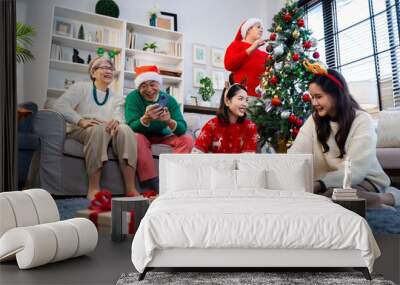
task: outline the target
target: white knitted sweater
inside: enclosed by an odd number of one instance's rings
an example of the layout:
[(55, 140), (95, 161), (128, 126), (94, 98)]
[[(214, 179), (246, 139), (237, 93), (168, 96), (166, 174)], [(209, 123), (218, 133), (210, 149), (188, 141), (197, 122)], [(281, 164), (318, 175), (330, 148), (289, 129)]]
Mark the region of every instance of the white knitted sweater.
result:
[[(356, 185), (366, 178), (375, 184), (380, 191), (390, 185), (390, 180), (384, 172), (377, 159), (376, 152), (376, 147), (377, 137), (373, 126), (371, 117), (366, 112), (360, 111), (356, 111), (356, 115), (349, 132), (345, 146), (346, 155), (352, 160), (352, 185)], [(332, 131), (327, 142), (330, 149), (327, 153), (323, 153), (323, 149), (317, 138), (314, 119), (311, 115), (303, 126), (288, 153), (308, 153), (313, 154), (314, 172), (314, 179), (323, 181), (327, 187), (341, 187), (344, 174), (344, 158), (338, 158), (340, 152), (334, 138), (338, 128), (338, 124), (331, 121), (331, 127)]]

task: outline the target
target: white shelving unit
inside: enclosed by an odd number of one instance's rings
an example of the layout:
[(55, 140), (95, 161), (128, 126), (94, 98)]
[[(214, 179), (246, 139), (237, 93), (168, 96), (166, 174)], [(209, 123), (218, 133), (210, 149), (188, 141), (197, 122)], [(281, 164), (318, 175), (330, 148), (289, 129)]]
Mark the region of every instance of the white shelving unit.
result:
[[(134, 68), (139, 65), (158, 65), (160, 69), (176, 70), (181, 73), (181, 77), (162, 75), (163, 81), (163, 88), (173, 90), (173, 95), (183, 107), (184, 90), (183, 81), (184, 66), (183, 51), (183, 33), (176, 32), (132, 22), (60, 6), (54, 6), (50, 39), (50, 47), (54, 44), (60, 47), (64, 51), (55, 56), (53, 51), (49, 57), (48, 82), (47, 96), (52, 99), (57, 98), (66, 91), (64, 84), (65, 79), (79, 81), (83, 80), (89, 81), (87, 57), (89, 53), (93, 59), (99, 47), (103, 47), (106, 51), (113, 50), (120, 52), (116, 61), (117, 70), (113, 87), (113, 91), (125, 95), (131, 90), (135, 88), (134, 83), (135, 75)], [(67, 23), (73, 28), (73, 32), (68, 35), (60, 34), (56, 27), (60, 22)], [(78, 49), (80, 58), (84, 59), (84, 64), (72, 62), (72, 49)], [(85, 32), (91, 35), (89, 40), (77, 38), (79, 26), (83, 25)], [(156, 42), (157, 46), (156, 52), (143, 51), (144, 43)], [(102, 37), (97, 38), (97, 31), (101, 31), (103, 35), (113, 33), (107, 40), (105, 36), (101, 42)], [(128, 34), (133, 35), (134, 43), (133, 47), (128, 47)], [(128, 58), (132, 64), (129, 69), (126, 63)]]

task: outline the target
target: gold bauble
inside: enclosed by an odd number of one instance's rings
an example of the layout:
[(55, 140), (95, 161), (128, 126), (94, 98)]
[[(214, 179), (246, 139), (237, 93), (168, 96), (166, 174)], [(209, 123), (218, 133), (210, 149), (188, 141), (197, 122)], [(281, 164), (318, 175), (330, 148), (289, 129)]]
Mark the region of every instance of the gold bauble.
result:
[(279, 33), (280, 32), (282, 31), (282, 27), (278, 25), (275, 30), (275, 31)]
[(298, 30), (294, 30), (292, 33), (292, 37), (295, 39), (297, 39), (300, 35), (299, 31)]

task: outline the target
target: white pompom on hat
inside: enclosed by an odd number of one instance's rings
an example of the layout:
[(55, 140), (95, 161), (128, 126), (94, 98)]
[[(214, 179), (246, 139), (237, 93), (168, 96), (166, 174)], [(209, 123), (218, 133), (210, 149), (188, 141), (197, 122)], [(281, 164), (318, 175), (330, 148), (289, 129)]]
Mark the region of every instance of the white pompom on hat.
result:
[(262, 20), (258, 18), (250, 18), (243, 22), (238, 31), (236, 36), (235, 40), (241, 41), (244, 40), (249, 29), (255, 25), (255, 24), (260, 23), (263, 28)]

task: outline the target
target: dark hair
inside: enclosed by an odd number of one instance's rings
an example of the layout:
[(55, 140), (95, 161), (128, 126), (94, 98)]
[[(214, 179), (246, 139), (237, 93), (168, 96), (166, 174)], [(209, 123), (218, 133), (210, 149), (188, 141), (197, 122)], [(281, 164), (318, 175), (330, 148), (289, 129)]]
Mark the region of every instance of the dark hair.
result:
[[(225, 99), (225, 93), (227, 89), (228, 88), (228, 90), (226, 96), (227, 99), (231, 99), (236, 95), (238, 91), (243, 90), (247, 92), (246, 88), (239, 84), (234, 84), (230, 86), (231, 87), (225, 87), (222, 93), (220, 101), (220, 105), (217, 111), (217, 116), (220, 121), (220, 122), (228, 124), (230, 123), (229, 118), (229, 109), (225, 104), (224, 97)], [(246, 114), (243, 116), (238, 118), (237, 122), (240, 123), (244, 122), (245, 118), (246, 118)]]
[(325, 153), (329, 151), (329, 147), (327, 141), (331, 132), (330, 121), (332, 120), (338, 122), (338, 130), (335, 136), (335, 140), (340, 151), (340, 155), (339, 158), (343, 158), (345, 154), (345, 145), (348, 135), (356, 114), (356, 110), (360, 109), (359, 105), (350, 94), (346, 81), (340, 73), (332, 69), (328, 69), (328, 73), (339, 81), (342, 86), (341, 86), (336, 82), (328, 77), (323, 75), (314, 75), (309, 84), (314, 83), (316, 84), (334, 100), (336, 110), (334, 119), (328, 116), (320, 117), (317, 112), (313, 111), (313, 117), (315, 122), (317, 137), (323, 148), (323, 152)]

